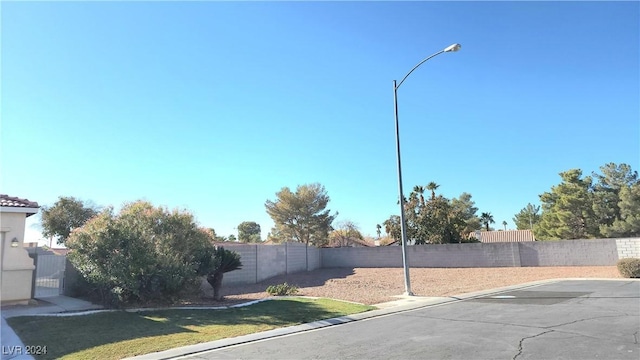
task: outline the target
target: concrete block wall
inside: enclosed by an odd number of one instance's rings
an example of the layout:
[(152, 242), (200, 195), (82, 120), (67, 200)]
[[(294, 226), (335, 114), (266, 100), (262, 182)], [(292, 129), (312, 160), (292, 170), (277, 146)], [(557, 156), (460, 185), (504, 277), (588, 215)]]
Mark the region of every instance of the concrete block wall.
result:
[(617, 250), (619, 259), (628, 258), (640, 258), (640, 238), (628, 238), (626, 239), (616, 239)]
[(286, 250), (287, 256), (287, 273), (292, 273), (299, 272), (307, 270), (307, 247), (305, 244), (297, 243), (285, 243)]
[(402, 267), (401, 246), (386, 246), (384, 247), (355, 247), (333, 248), (321, 248), (322, 268), (341, 267)]
[(513, 243), (501, 244), (485, 244), (473, 243), (471, 244), (455, 244), (425, 245), (413, 246), (408, 249), (408, 256), (411, 266), (422, 267), (439, 267), (443, 268), (456, 267), (500, 267), (519, 266), (519, 256), (517, 256), (517, 244)]
[[(498, 244), (474, 244), (415, 245), (407, 247), (407, 256), (411, 267), (490, 267), (521, 266), (516, 243)], [(402, 251), (400, 246), (390, 246), (386, 247), (369, 247), (325, 248), (321, 249), (323, 267), (402, 267)]]
[[(615, 265), (618, 259), (624, 257), (640, 257), (640, 238), (631, 239), (597, 239), (503, 243), (474, 243), (464, 244), (418, 245), (407, 247), (407, 255), (411, 267), (470, 267), (545, 266), (608, 266)], [(331, 248), (321, 249), (322, 267), (402, 267), (401, 246), (388, 246), (371, 248), (360, 247), (356, 248)]]
[(246, 244), (236, 245), (222, 246), (227, 250), (235, 251), (241, 255), (242, 269), (233, 271), (224, 274), (223, 282), (223, 286), (226, 284), (237, 284), (256, 283), (256, 275), (259, 270), (258, 268), (257, 251), (256, 245)]
[(520, 248), (521, 266), (600, 266), (615, 265), (618, 259), (616, 243), (615, 239), (588, 239), (584, 240), (573, 240), (551, 241), (527, 242), (518, 243)]
[(284, 246), (256, 246), (257, 258), (260, 265), (256, 275), (256, 282), (262, 281), (271, 277), (286, 273), (286, 250)]
[(318, 269), (322, 267), (321, 255), (321, 251), (319, 248), (313, 247), (309, 247), (308, 252), (308, 271), (310, 271)]
[[(410, 267), (431, 267), (444, 268), (477, 267), (575, 266), (614, 266), (619, 258), (640, 257), (640, 237), (628, 239), (599, 239), (523, 242), (515, 243), (474, 243), (462, 244), (418, 245), (406, 247)], [(243, 284), (254, 284), (277, 275), (334, 267), (402, 267), (402, 251), (401, 246), (325, 248), (307, 247), (299, 243), (288, 243), (279, 245), (237, 244), (226, 247), (241, 254), (243, 269), (225, 274), (223, 283), (228, 285)]]
[[(321, 267), (321, 253), (319, 249), (311, 246), (307, 249), (305, 244), (295, 243), (286, 243), (278, 245), (246, 244), (230, 244), (224, 248), (239, 253), (241, 257), (242, 269), (226, 273), (223, 279), (223, 285), (254, 284), (269, 278), (279, 275), (313, 270)], [(203, 283), (204, 288), (207, 288), (207, 284)], [(307, 251), (309, 259), (307, 260)]]

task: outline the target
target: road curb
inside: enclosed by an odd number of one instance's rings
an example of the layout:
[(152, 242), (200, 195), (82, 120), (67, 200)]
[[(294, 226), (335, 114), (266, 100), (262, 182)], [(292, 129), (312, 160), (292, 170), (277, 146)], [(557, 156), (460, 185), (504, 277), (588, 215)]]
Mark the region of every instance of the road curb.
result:
[(398, 300), (372, 306), (388, 306), (390, 302), (398, 305), (347, 316), (323, 320), (305, 324), (270, 330), (258, 333), (181, 347), (128, 358), (123, 360), (157, 360), (174, 359), (227, 347), (299, 333), (357, 321), (381, 317), (399, 313), (422, 309), (427, 307), (444, 305), (494, 294), (535, 287), (542, 285), (563, 281), (580, 280), (634, 281), (640, 281), (640, 279), (574, 278), (564, 278), (560, 279), (551, 279), (535, 281), (521, 284), (462, 294), (448, 297), (431, 297), (397, 296)]

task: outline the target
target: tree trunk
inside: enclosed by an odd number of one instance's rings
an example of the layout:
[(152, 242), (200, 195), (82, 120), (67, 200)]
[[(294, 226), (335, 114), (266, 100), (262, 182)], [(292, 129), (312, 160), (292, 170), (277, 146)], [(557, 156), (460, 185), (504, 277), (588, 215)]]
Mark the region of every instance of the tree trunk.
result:
[(220, 272), (216, 272), (216, 273), (208, 275), (207, 278), (207, 282), (212, 286), (213, 290), (213, 294), (214, 300), (218, 301), (222, 301), (222, 295), (220, 292), (221, 287), (224, 273)]

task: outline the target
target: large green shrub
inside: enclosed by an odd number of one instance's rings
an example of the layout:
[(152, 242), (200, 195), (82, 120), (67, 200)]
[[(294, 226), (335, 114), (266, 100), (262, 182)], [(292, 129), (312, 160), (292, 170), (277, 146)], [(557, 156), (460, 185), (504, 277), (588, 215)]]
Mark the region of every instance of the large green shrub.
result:
[(618, 261), (617, 266), (620, 273), (623, 277), (630, 278), (640, 278), (640, 258), (626, 258)]
[(113, 209), (107, 209), (92, 219), (81, 228), (75, 230), (69, 238), (67, 245), (71, 250), (69, 254), (70, 260), (82, 276), (96, 291), (105, 305), (119, 306), (127, 303), (172, 302), (185, 286), (196, 281), (203, 257), (212, 251), (211, 236), (197, 227), (191, 214), (175, 210), (171, 212), (163, 208), (155, 207), (147, 202), (140, 201), (125, 205), (118, 214), (113, 214)]

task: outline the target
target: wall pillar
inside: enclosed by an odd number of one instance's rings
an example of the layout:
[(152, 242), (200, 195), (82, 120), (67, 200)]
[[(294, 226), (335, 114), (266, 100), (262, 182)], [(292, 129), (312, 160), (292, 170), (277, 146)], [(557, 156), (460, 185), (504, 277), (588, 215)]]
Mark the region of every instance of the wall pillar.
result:
[[(2, 214), (2, 220), (3, 226), (0, 230), (1, 250), (0, 256), (1, 284), (0, 301), (3, 305), (10, 304), (27, 304), (31, 298), (32, 294), (32, 283), (35, 266), (33, 261), (24, 247), (24, 224), (21, 232), (14, 227), (3, 227), (7, 222), (11, 222), (12, 219), (7, 219), (7, 214)], [(18, 247), (12, 247), (12, 242), (15, 238), (18, 242)], [(24, 223), (25, 214), (14, 214), (23, 216), (22, 222)]]

